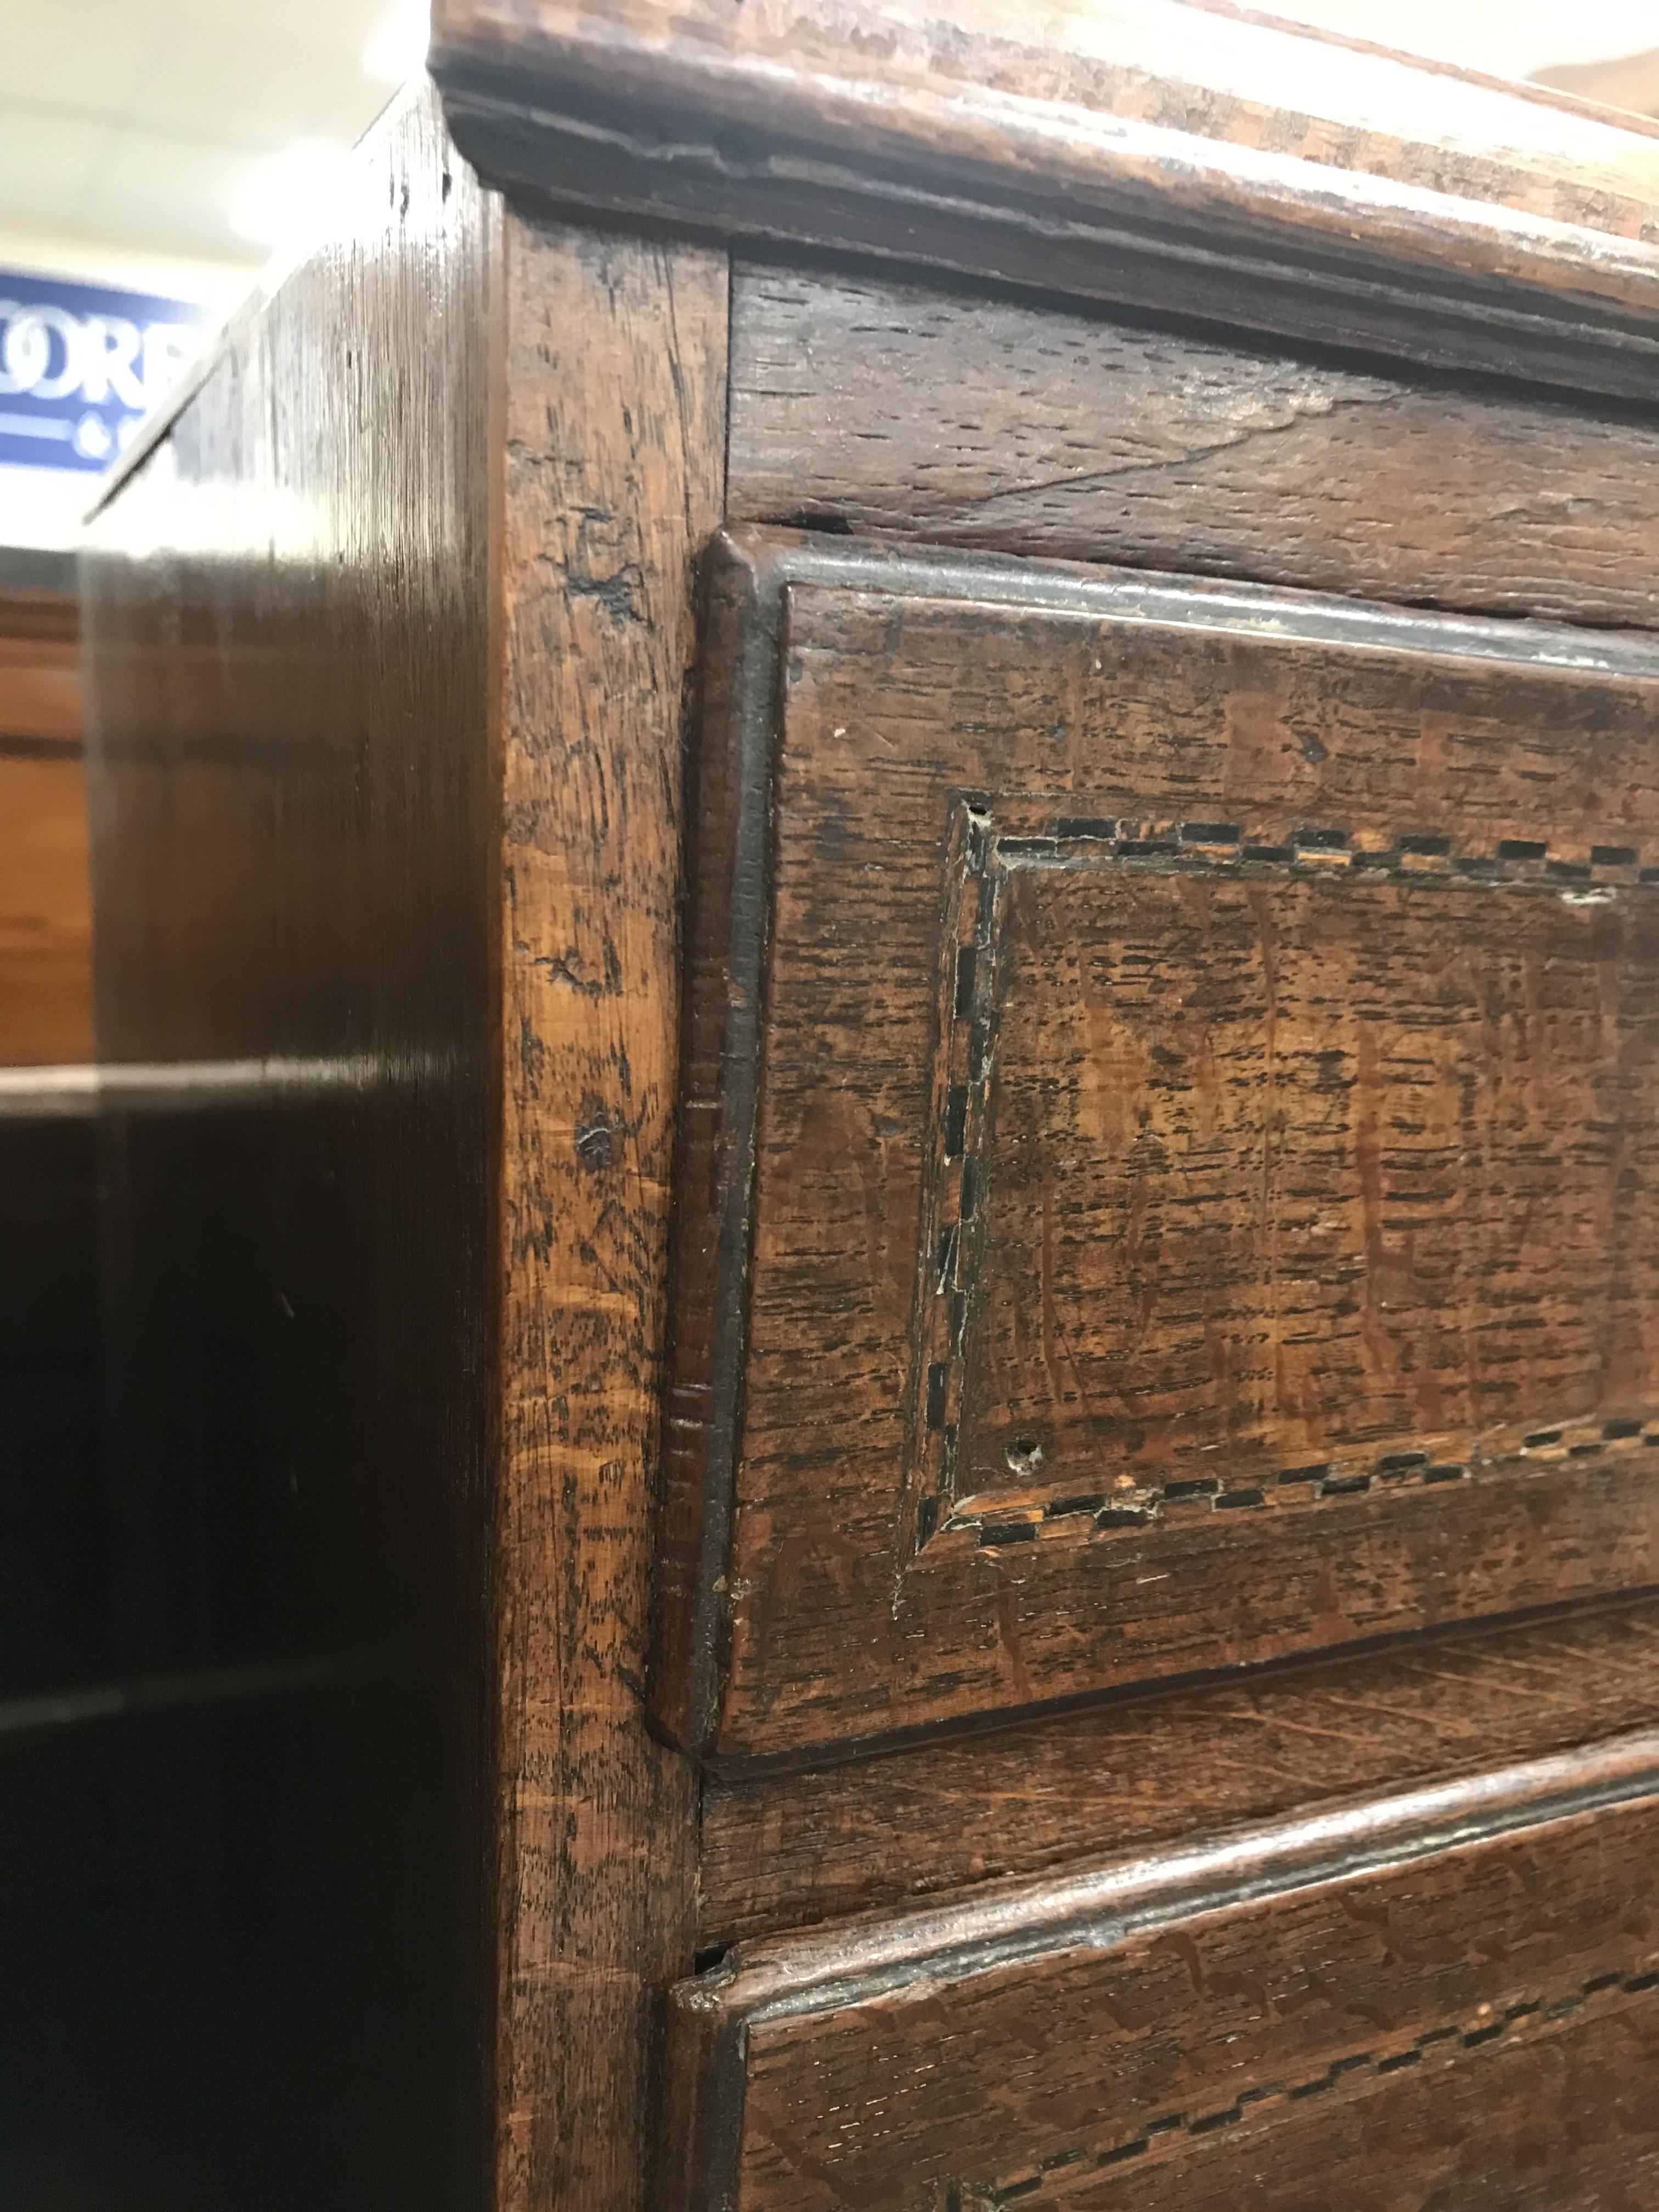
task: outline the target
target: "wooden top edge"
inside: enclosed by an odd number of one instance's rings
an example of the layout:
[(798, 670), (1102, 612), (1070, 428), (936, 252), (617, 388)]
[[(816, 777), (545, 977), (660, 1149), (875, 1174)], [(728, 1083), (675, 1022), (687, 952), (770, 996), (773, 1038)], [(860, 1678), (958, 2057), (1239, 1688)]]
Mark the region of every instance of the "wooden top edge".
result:
[(933, 1983), (1085, 1944), (1097, 1948), (1151, 1923), (1448, 1850), (1527, 1827), (1659, 1795), (1659, 1729), (1645, 1729), (1592, 1745), (1401, 1790), (1376, 1790), (1289, 1817), (1231, 1828), (1171, 1850), (1166, 1844), (1070, 1869), (994, 1881), (950, 1903), (858, 1916), (828, 1929), (741, 1943), (722, 1967), (678, 1985), (673, 1995), (679, 2009), (747, 2020), (834, 2008), (922, 1974)]
[[(1581, 176), (1596, 155), (1619, 162), (1621, 141), (1659, 140), (1659, 118), (1626, 113), (1553, 86), (1482, 73), (1231, 0), (1100, 0), (1085, 8), (1068, 0), (956, 0), (945, 14), (915, 0), (434, 0), (434, 58), (466, 53), (528, 69), (581, 48), (607, 54), (619, 76), (631, 58), (652, 54), (664, 71), (696, 56), (725, 68), (766, 64), (780, 83), (805, 89), (831, 73), (887, 81), (891, 103), (902, 107), (921, 85), (940, 82), (1129, 115), (1157, 100), (1182, 106), (1180, 129), (1245, 144), (1243, 109), (1297, 114), (1304, 122), (1392, 127), (1401, 144), (1533, 157), (1546, 172)], [(1374, 144), (1364, 154), (1387, 161), (1394, 149)], [(1552, 111), (1563, 120), (1553, 127), (1534, 111)]]
[(514, 103), (558, 111), (596, 99), (620, 110), (815, 147), (854, 165), (898, 160), (998, 180), (1010, 194), (1052, 194), (1079, 208), (1116, 203), (1227, 220), (1263, 236), (1297, 234), (1305, 250), (1449, 264), (1468, 277), (1525, 283), (1659, 321), (1659, 130), (1541, 87), (1510, 86), (1194, 0), (1103, 0), (1086, 9), (1063, 0), (960, 0), (946, 21), (925, 0), (436, 0), (432, 66), (440, 81), (463, 88), (481, 71)]

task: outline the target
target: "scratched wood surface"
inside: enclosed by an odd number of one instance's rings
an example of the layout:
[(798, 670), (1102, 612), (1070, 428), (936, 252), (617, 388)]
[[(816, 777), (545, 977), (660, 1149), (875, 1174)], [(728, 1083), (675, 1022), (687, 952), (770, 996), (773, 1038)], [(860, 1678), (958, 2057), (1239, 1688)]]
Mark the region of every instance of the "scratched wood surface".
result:
[(1351, 2205), (1372, 2212), (1443, 2206), (1646, 2206), (1659, 2179), (1659, 1914), (1651, 1735), (1467, 1783), (1392, 1795), (1364, 1806), (1007, 1892), (810, 1937), (742, 1947), (724, 1966), (677, 1992), (675, 2052), (683, 2075), (703, 2085), (702, 2124), (685, 2135), (684, 2201), (691, 2210), (864, 2206), (895, 2212), (985, 2212), (1005, 2206)]
[(1495, 1759), (1531, 1758), (1659, 1723), (1659, 1605), (1645, 1598), (1594, 1614), (1441, 1637), (1266, 1671), (1199, 1688), (1170, 1689), (791, 1772), (708, 1782), (702, 1802), (700, 1943), (710, 1948), (1058, 1866), (1100, 1849), (1173, 1842), (1185, 1833), (1286, 1813), (1357, 1790), (1407, 1786), (1437, 1774), (1468, 1773)]
[(720, 512), (726, 275), (722, 256), (511, 218), (507, 219), (502, 686), (502, 1463), (495, 1540), (500, 1706), (495, 2198), (503, 2212), (641, 2212), (651, 2122), (647, 2061), (657, 1993), (690, 1960), (693, 1942), (695, 1794), (686, 1764), (646, 1734), (643, 1695), (678, 1025), (678, 920), (683, 696), (693, 655), (692, 563)]
[[(735, 548), (714, 598), (752, 596), (744, 668), (715, 688), (760, 812), (733, 819), (731, 779), (711, 779), (704, 847), (734, 851), (732, 958), (769, 941), (768, 994), (751, 1036), (752, 979), (696, 971), (725, 1010), (726, 1126), (682, 1203), (742, 1231), (714, 1273), (716, 1340), (683, 1352), (665, 1584), (696, 1618), (667, 1635), (662, 1694), (671, 1722), (718, 1755), (786, 1749), (1643, 1583), (1654, 1574), (1652, 1297), (1641, 1194), (1651, 1135), (1641, 1073), (1655, 1042), (1650, 861), (1659, 812), (1649, 739), (1659, 665), (1646, 643), (1551, 632), (1176, 590), (995, 562), (921, 560), (760, 536)], [(750, 849), (773, 853), (768, 896), (756, 895)], [(759, 1069), (751, 1137), (733, 1109)]]
[(445, 0), (434, 15), (433, 61), (459, 143), (486, 175), (638, 215), (686, 220), (734, 235), (841, 246), (1064, 292), (1147, 304), (1337, 342), (1650, 397), (1659, 276), (1652, 226), (1659, 180), (1653, 125), (1271, 21), (1257, 13), (1130, 0), (1086, 15), (1057, 0), (1011, 12), (1004, 0), (972, 0), (944, 21), (913, 0), (763, 0), (735, 11), (718, 0)]
[(1366, 373), (1331, 357), (1263, 353), (1198, 334), (862, 274), (744, 264), (734, 270), (728, 514), (735, 520), (801, 521), (959, 545), (1239, 576), (1401, 602), (1652, 627), (1659, 607), (1648, 550), (1659, 530), (1659, 433), (1652, 422), (1444, 380)]
[(83, 738), (83, 706), (79, 635), (79, 611), (74, 591), (72, 569), (62, 577), (52, 572), (44, 556), (40, 577), (26, 574), (9, 579), (0, 568), (0, 745), (79, 750)]

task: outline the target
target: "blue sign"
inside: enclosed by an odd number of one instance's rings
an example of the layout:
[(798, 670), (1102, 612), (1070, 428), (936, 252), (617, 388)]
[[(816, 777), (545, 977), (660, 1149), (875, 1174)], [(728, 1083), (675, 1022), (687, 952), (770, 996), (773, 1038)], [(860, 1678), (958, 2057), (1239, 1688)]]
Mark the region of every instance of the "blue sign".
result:
[(99, 472), (128, 444), (145, 411), (170, 385), (199, 344), (201, 311), (191, 304), (120, 289), (0, 270), (0, 464)]

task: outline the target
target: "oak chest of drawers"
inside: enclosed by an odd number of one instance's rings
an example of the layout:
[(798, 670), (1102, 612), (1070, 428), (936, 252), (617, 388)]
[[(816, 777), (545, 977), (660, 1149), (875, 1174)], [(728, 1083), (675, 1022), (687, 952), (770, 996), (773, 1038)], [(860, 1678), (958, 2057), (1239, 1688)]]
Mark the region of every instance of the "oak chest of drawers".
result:
[(447, 0), (433, 69), (368, 143), (336, 235), (256, 301), (106, 498), (86, 569), (95, 714), (99, 1001), (134, 1355), (131, 1462), (167, 1510), (192, 1361), (233, 1340), (245, 1388), (198, 1433), (200, 1471), (258, 1487), (282, 1648), (371, 1653), (417, 1716), (408, 1814), (437, 1838), (406, 1936), (426, 1960), (423, 2080), (386, 2091), (418, 2195), (522, 2212), (989, 2212), (992, 2207), (1588, 2208), (1659, 2204), (1659, 136), (1631, 120), (1168, 0), (1107, 11), (614, 6)]

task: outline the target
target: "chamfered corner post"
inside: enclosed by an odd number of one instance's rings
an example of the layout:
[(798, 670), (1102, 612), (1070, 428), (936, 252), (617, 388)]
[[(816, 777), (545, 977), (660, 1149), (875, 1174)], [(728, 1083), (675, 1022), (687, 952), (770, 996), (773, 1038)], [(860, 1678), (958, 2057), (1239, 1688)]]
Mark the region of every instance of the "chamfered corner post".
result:
[(501, 1462), (493, 1550), (498, 1696), (496, 2201), (501, 2212), (640, 2212), (647, 2202), (652, 2059), (664, 1990), (691, 1961), (696, 1788), (690, 1762), (647, 1732), (645, 1706), (680, 1024), (679, 907), (685, 729), (694, 656), (696, 564), (722, 507), (727, 278), (723, 252), (555, 222), (509, 208), (504, 232), (503, 398), (498, 461), (501, 801)]

